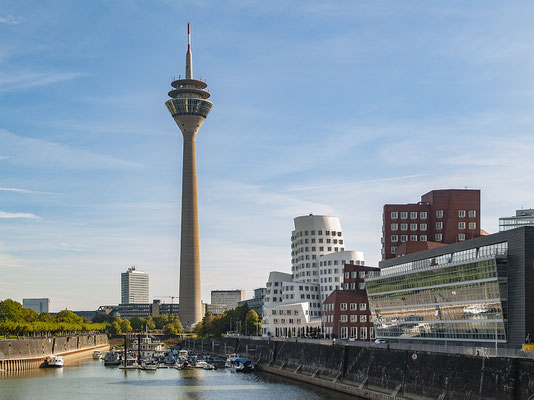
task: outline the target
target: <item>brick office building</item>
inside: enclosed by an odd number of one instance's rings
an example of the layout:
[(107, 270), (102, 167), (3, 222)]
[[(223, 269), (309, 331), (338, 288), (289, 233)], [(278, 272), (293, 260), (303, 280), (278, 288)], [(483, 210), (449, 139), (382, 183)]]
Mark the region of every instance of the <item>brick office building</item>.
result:
[(480, 190), (464, 189), (449, 189), (445, 190), (433, 190), (423, 195), (420, 202), (413, 204), (384, 204), (383, 221), (382, 258), (387, 259), (420, 251), (477, 237), (481, 235), (480, 222)]
[(345, 290), (334, 290), (326, 299), (323, 304), (322, 323), (322, 330), (325, 337), (345, 339), (351, 337), (357, 340), (374, 340), (374, 330), (370, 312), (368, 302), (364, 279), (366, 273), (379, 270), (378, 268), (349, 264), (344, 264), (344, 280), (342, 286)]

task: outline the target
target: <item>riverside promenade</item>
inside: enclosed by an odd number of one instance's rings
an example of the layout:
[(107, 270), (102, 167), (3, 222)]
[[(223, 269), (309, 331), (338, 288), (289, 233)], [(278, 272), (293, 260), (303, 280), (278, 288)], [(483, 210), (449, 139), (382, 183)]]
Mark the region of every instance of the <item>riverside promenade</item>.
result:
[[(377, 344), (366, 342), (338, 342), (333, 346), (332, 341), (288, 338), (269, 339), (256, 337), (225, 337), (220, 340), (187, 339), (183, 345), (196, 352), (214, 353), (223, 356), (234, 352), (253, 360), (261, 371), (364, 398), (380, 400), (399, 399), (428, 399), (527, 400), (534, 394), (534, 359), (527, 353), (514, 355), (509, 351), (507, 356), (490, 356), (479, 351), (477, 355), (461, 354), (459, 349), (453, 349), (449, 352), (440, 352), (421, 348), (415, 349), (405, 344)], [(466, 353), (474, 351), (470, 348), (465, 348)]]
[(84, 352), (92, 351), (96, 349), (105, 349), (109, 346), (107, 335), (99, 333), (97, 334), (85, 334), (65, 336), (39, 337), (27, 337), (15, 339), (0, 339), (0, 373), (4, 373), (38, 368), (46, 358), (51, 355), (59, 355), (66, 357)]

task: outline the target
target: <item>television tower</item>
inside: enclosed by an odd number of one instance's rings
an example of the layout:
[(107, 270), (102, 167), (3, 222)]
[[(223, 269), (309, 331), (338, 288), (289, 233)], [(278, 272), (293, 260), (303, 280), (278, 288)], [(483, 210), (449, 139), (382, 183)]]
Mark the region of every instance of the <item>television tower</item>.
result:
[(186, 64), (185, 79), (176, 80), (171, 83), (173, 89), (167, 94), (172, 98), (165, 102), (167, 107), (183, 135), (182, 207), (181, 226), (180, 276), (179, 293), (179, 317), (184, 327), (191, 327), (202, 320), (199, 250), (199, 242), (196, 163), (195, 140), (197, 132), (207, 116), (213, 104), (207, 100), (211, 95), (205, 90), (207, 84), (200, 80), (193, 79), (193, 69), (191, 47), (190, 25), (188, 22), (188, 47), (186, 55)]

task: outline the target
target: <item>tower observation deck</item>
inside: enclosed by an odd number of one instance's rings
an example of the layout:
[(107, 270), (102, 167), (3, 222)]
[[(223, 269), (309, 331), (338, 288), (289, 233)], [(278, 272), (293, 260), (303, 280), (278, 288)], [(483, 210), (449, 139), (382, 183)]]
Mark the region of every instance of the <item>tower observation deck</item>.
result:
[(182, 132), (184, 141), (183, 146), (182, 195), (181, 236), (179, 298), (179, 316), (184, 328), (190, 328), (202, 319), (199, 248), (196, 159), (195, 140), (197, 132), (209, 113), (213, 104), (207, 100), (211, 95), (206, 90), (207, 84), (200, 80), (193, 79), (193, 69), (191, 47), (190, 25), (188, 23), (188, 47), (186, 55), (186, 70), (185, 79), (176, 80), (171, 83), (173, 89), (168, 94), (171, 98), (165, 103), (173, 118)]

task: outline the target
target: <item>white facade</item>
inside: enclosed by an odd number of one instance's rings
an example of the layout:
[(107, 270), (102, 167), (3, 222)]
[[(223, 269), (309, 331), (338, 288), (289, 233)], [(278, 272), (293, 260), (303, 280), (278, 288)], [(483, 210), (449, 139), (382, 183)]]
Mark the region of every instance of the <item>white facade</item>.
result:
[(319, 277), (320, 297), (322, 303), (333, 291), (342, 289), (343, 275), (343, 267), (345, 264), (364, 265), (364, 254), (360, 251), (341, 251), (328, 254), (323, 256), (318, 260), (319, 268)]
[(149, 303), (149, 275), (142, 271), (136, 269), (136, 267), (129, 267), (127, 272), (121, 273), (121, 304), (142, 303), (146, 304)]
[[(292, 274), (277, 272), (271, 272), (266, 287), (263, 315), (263, 334), (287, 336), (289, 332), (298, 332), (306, 327), (313, 328), (321, 325), (321, 304), (333, 290), (340, 289), (343, 279), (343, 264), (364, 265), (364, 253), (360, 251), (345, 251), (343, 235), (339, 218), (328, 216), (315, 216), (311, 214), (307, 216), (296, 217), (294, 220), (295, 228), (292, 232), (291, 240)], [(283, 310), (296, 311), (299, 318), (290, 317), (284, 318), (278, 316), (285, 315)]]

